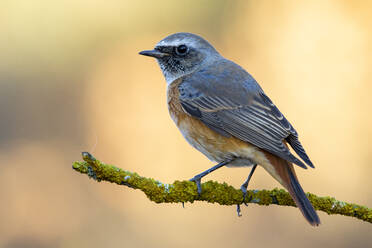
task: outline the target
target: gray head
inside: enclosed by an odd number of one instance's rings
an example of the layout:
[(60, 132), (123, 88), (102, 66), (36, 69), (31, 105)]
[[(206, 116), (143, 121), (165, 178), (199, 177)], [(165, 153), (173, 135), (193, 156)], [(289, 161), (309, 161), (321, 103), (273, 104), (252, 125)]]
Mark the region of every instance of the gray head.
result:
[(212, 63), (217, 59), (221, 57), (211, 44), (209, 43), (201, 37), (190, 33), (175, 33), (165, 38), (158, 43), (153, 50), (148, 50), (140, 52), (139, 54), (156, 58), (165, 77), (168, 84), (169, 84), (176, 79), (185, 75), (191, 73), (208, 64)]

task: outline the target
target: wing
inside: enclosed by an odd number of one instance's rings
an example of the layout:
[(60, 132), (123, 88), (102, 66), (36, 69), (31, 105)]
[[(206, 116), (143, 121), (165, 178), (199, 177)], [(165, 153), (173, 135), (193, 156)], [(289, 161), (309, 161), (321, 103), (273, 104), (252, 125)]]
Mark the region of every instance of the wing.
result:
[(180, 101), (182, 106), (185, 111), (196, 118), (200, 119), (203, 123), (215, 131), (225, 136), (233, 136), (256, 146), (297, 165), (306, 168), (305, 164), (291, 153), (285, 144), (285, 140), (292, 146), (295, 151), (309, 166), (314, 167), (298, 139), (297, 132), (279, 110), (265, 94), (253, 78), (247, 72), (244, 77), (238, 76), (243, 80), (237, 80), (227, 73), (211, 76), (207, 70), (192, 76), (186, 77), (178, 87), (180, 92)]

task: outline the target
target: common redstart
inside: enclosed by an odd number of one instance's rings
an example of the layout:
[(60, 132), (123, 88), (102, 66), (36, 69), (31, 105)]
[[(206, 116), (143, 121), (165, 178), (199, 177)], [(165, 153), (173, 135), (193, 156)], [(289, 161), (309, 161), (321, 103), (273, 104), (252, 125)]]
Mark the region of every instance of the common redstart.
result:
[[(189, 33), (177, 33), (169, 36), (160, 41), (153, 50), (143, 51), (139, 54), (156, 58), (165, 77), (167, 84), (167, 93), (168, 109), (173, 120), (187, 141), (211, 160), (219, 164), (189, 179), (197, 184), (198, 193), (201, 194), (201, 178), (213, 171), (224, 166), (231, 167), (252, 166), (251, 172), (241, 187), (245, 198), (249, 181), (258, 164), (262, 167), (282, 185), (286, 188), (308, 222), (315, 226), (320, 224), (320, 219), (304, 192), (298, 181), (293, 165), (294, 164), (306, 169), (306, 165), (314, 167), (299, 140), (297, 132), (265, 93), (253, 77), (237, 64), (222, 57), (211, 44), (199, 36)], [(302, 161), (292, 154), (288, 148), (288, 143), (302, 160)]]

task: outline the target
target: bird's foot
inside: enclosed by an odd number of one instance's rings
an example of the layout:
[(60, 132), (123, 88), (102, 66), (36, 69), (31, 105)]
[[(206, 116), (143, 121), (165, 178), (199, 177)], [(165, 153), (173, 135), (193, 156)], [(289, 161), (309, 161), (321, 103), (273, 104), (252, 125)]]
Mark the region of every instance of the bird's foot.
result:
[(196, 176), (194, 177), (188, 181), (195, 182), (197, 186), (197, 191), (199, 196), (200, 196), (202, 192), (201, 185), (201, 178), (203, 177)]
[(243, 186), (242, 184), (241, 188), (240, 188), (243, 194), (243, 199), (242, 203), (247, 206), (249, 205), (245, 202), (245, 201), (247, 193), (247, 189), (244, 184)]

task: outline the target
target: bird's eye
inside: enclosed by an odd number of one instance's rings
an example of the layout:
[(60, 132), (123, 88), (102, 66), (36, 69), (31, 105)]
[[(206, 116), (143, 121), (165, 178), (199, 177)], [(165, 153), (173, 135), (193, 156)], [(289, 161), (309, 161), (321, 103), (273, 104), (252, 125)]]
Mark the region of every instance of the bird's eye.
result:
[(189, 49), (188, 48), (186, 45), (180, 45), (176, 47), (175, 50), (176, 54), (182, 56), (186, 55)]

